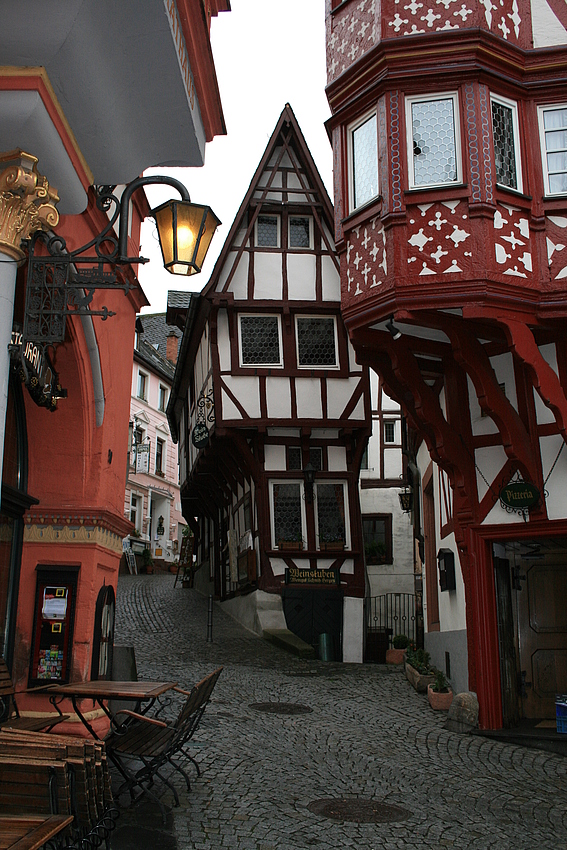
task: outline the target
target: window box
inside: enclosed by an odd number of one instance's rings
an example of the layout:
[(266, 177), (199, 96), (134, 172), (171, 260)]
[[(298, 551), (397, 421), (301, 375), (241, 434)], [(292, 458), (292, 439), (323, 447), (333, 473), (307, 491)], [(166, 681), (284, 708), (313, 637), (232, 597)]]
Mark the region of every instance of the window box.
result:
[(295, 551), (303, 549), (303, 541), (279, 540), (278, 543), (278, 549), (282, 551)]
[(345, 542), (342, 540), (335, 541), (320, 542), (320, 551), (343, 551), (345, 547)]

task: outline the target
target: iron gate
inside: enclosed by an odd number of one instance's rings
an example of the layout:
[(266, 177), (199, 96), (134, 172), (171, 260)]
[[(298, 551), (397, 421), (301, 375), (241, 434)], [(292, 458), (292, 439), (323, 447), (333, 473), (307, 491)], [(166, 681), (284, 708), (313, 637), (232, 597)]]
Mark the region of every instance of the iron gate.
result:
[(383, 663), (386, 650), (392, 646), (393, 639), (396, 635), (405, 634), (411, 642), (416, 642), (416, 628), (415, 595), (407, 593), (389, 593), (374, 597), (365, 598), (366, 620), (366, 660), (379, 661)]

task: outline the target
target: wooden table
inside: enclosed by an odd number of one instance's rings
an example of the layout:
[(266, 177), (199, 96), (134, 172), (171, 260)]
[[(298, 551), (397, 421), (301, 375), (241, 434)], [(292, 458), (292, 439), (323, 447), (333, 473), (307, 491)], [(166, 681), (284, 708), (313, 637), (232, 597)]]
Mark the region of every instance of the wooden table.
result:
[(73, 816), (57, 815), (46, 816), (32, 815), (0, 815), (0, 850), (36, 850), (58, 834), (69, 824), (73, 821)]
[(113, 716), (105, 703), (111, 700), (131, 700), (137, 704), (146, 703), (141, 713), (145, 713), (151, 708), (157, 697), (176, 686), (178, 682), (134, 681), (114, 681), (94, 680), (96, 681), (81, 682), (59, 685), (46, 685), (44, 691), (48, 695), (53, 705), (64, 698), (71, 699), (74, 710), (83, 724), (94, 738), (100, 738), (94, 730), (78, 706), (78, 700), (88, 698), (98, 703), (110, 720)]

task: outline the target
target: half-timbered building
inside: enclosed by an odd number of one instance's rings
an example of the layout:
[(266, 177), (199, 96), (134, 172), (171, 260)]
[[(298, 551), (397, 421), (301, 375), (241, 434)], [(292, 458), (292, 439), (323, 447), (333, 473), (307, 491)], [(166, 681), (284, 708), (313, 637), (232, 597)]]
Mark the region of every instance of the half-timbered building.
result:
[(365, 581), (358, 483), (360, 464), (370, 430), (369, 378), (367, 369), (357, 364), (340, 315), (340, 277), (334, 242), (332, 206), (290, 105), (285, 105), (210, 278), (201, 295), (192, 295), (188, 308), (168, 308), (167, 321), (185, 321), (179, 359), (168, 410), (172, 433), (179, 442), (182, 507), (198, 538), (196, 586), (211, 588), (245, 624), (260, 631), (269, 626), (286, 627), (314, 645), (321, 634), (333, 635), (335, 658), (362, 661)]
[(447, 667), (456, 689), (478, 693), (481, 726), (488, 729), (555, 716), (555, 694), (567, 691), (567, 574), (566, 423), (567, 351), (565, 335), (567, 260), (567, 103), (564, 78), (567, 38), (567, 6), (557, 0), (459, 2), (446, 0), (401, 3), (397, 0), (326, 0), (328, 88), (335, 167), (335, 240), (341, 260), (342, 313), (359, 362), (369, 364), (380, 374), (389, 395), (400, 403), (416, 440), (410, 443), (407, 472), (413, 495), (415, 533), (425, 578), (425, 643), (438, 667)]

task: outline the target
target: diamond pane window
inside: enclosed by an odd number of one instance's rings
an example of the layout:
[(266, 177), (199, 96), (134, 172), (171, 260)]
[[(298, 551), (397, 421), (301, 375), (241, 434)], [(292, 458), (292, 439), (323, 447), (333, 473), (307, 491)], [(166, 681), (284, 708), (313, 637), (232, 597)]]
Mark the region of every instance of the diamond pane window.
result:
[(411, 132), (409, 143), (411, 148), (410, 161), (410, 181), (412, 187), (436, 185), (457, 182), (459, 178), (457, 162), (457, 140), (455, 116), (456, 110), (456, 101), (454, 95), (445, 98), (423, 101), (409, 101), (410, 110), (409, 121)]
[(259, 215), (256, 224), (256, 245), (260, 247), (279, 247), (279, 220), (278, 216)]
[(345, 498), (343, 482), (337, 483), (322, 483), (316, 484), (316, 505), (319, 542), (328, 542), (341, 541), (346, 543), (345, 518)]
[(301, 447), (290, 446), (287, 450), (288, 455), (287, 458), (287, 466), (288, 470), (301, 470), (302, 466), (301, 457)]
[(298, 366), (303, 367), (337, 367), (337, 358), (335, 328), (335, 321), (333, 317), (297, 317), (296, 321), (298, 360)]
[(511, 188), (521, 190), (521, 176), (519, 154), (519, 134), (516, 104), (511, 101), (491, 98), (493, 136), (497, 179), (498, 184)]
[(378, 195), (378, 165), (377, 142), (377, 128), (376, 115), (375, 113), (351, 131), (352, 185), (351, 201), (354, 210)]
[(542, 146), (544, 173), (547, 179), (546, 188), (546, 194), (567, 194), (567, 106), (558, 108), (547, 108), (540, 111), (540, 126)]
[(322, 448), (319, 447), (315, 448), (309, 448), (309, 461), (315, 470), (316, 471), (321, 471), (323, 467), (322, 464)]
[(289, 247), (294, 248), (311, 248), (310, 229), (310, 219), (307, 217), (289, 217)]
[(276, 366), (281, 366), (279, 320), (277, 316), (240, 316), (241, 365), (253, 365)]
[(278, 483), (274, 482), (272, 487), (273, 497), (274, 541), (276, 545), (281, 541), (287, 541), (301, 543), (302, 537), (301, 483)]

